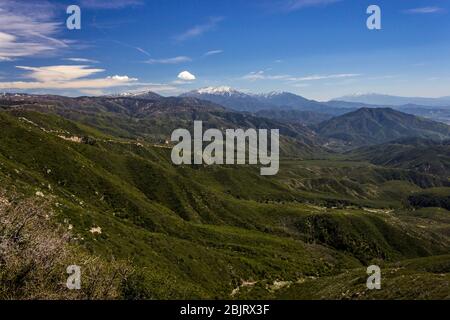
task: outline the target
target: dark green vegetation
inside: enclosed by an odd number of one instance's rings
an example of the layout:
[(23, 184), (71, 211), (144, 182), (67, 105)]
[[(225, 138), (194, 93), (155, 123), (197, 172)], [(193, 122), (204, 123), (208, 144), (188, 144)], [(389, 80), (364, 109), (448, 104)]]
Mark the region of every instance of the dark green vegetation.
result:
[(318, 124), (326, 120), (329, 120), (333, 116), (328, 114), (310, 111), (304, 111), (288, 109), (269, 109), (267, 110), (262, 110), (256, 113), (257, 116), (283, 121), (289, 123), (298, 123), (307, 125), (312, 124)]
[(388, 108), (379, 108), (375, 109), (367, 108), (360, 109), (343, 115), (324, 122), (317, 126), (318, 133), (324, 137), (330, 138), (342, 143), (349, 147), (365, 146), (382, 143), (402, 138), (413, 137), (418, 137), (437, 140), (450, 139), (450, 126), (430, 120), (418, 117)]
[(441, 141), (431, 140), (420, 138), (407, 138), (369, 147), (363, 147), (347, 153), (351, 158), (361, 160), (367, 160), (374, 164), (396, 168), (411, 169), (419, 172), (433, 174), (433, 175), (446, 177), (450, 176), (450, 140)]
[(408, 203), (412, 206), (417, 208), (434, 207), (444, 208), (445, 209), (450, 210), (450, 188), (433, 188), (418, 192), (413, 194), (408, 197)]
[[(439, 171), (419, 169), (405, 161), (397, 165), (375, 162), (368, 151), (338, 155), (326, 149), (327, 140), (304, 126), (226, 110), (220, 106), (192, 98), (67, 98), (47, 96), (42, 97), (9, 97), (1, 100), (0, 125), (0, 184), (7, 194), (16, 192), (28, 197), (43, 197), (51, 203), (54, 221), (64, 229), (71, 227), (75, 239), (71, 246), (87, 255), (97, 256), (104, 261), (125, 261), (134, 268), (132, 275), (118, 285), (115, 295), (123, 299), (176, 298), (285, 298), (300, 299), (329, 298), (449, 298), (450, 213), (441, 205), (437, 208), (413, 203), (410, 197), (433, 193), (448, 195), (449, 177)], [(173, 166), (170, 160), (170, 145), (165, 143), (173, 129), (179, 127), (191, 128), (195, 119), (203, 119), (208, 126), (223, 128), (236, 127), (281, 128), (282, 159), (279, 175), (272, 177), (259, 176), (259, 168), (252, 166)], [(370, 292), (365, 289), (366, 267), (373, 263), (381, 266), (385, 276), (382, 291)], [(436, 152), (440, 157), (449, 149), (442, 142)]]

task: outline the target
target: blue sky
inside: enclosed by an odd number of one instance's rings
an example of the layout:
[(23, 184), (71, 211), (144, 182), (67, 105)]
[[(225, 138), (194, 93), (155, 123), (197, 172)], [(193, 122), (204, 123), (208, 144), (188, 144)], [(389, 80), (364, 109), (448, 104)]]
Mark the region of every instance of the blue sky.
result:
[[(96, 95), (129, 91), (151, 90), (166, 95), (174, 95), (199, 87), (223, 85), (254, 93), (276, 90), (290, 91), (313, 99), (324, 100), (349, 94), (373, 92), (397, 95), (437, 97), (450, 95), (450, 0), (226, 0), (82, 0), (76, 1), (0, 0), (0, 91), (51, 93), (70, 95)], [(368, 30), (366, 26), (366, 8), (373, 3), (380, 6), (382, 14), (382, 30)], [(66, 25), (66, 7), (75, 3), (81, 7), (81, 30), (67, 30)]]

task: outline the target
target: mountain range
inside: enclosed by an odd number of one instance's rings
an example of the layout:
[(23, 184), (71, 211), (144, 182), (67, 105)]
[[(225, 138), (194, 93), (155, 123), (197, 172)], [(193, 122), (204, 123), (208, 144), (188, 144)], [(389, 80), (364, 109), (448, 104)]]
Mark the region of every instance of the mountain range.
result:
[(327, 138), (339, 140), (352, 147), (377, 144), (401, 138), (414, 137), (418, 137), (436, 140), (444, 140), (450, 138), (450, 126), (430, 120), (401, 112), (390, 108), (362, 108), (357, 110), (331, 119), (318, 124), (316, 128), (319, 135)]
[[(260, 94), (254, 94), (241, 92), (232, 88), (223, 86), (224, 87), (208, 87), (195, 90), (182, 94), (183, 97), (193, 97), (214, 102), (238, 111), (255, 112), (264, 111), (267, 117), (272, 113), (275, 118), (280, 116), (279, 110), (295, 110), (290, 113), (294, 121), (309, 124), (313, 124), (317, 123), (317, 119), (324, 119), (324, 115), (333, 116), (339, 115), (362, 108), (372, 108), (389, 107), (401, 111), (445, 123), (450, 124), (450, 98), (447, 97), (435, 99), (431, 98), (407, 98), (375, 94), (347, 96), (323, 102), (307, 99), (303, 97), (292, 93), (280, 91), (276, 91)], [(287, 112), (282, 112), (284, 117)], [(312, 113), (318, 113), (314, 117)]]
[(387, 95), (372, 93), (367, 94), (359, 94), (349, 95), (341, 97), (334, 99), (334, 100), (369, 104), (383, 106), (400, 106), (410, 104), (412, 104), (433, 107), (450, 107), (450, 96), (435, 98), (413, 97), (406, 97)]
[[(90, 276), (77, 294), (77, 298), (103, 297), (104, 288), (113, 288), (113, 297), (120, 299), (279, 299), (397, 299), (407, 297), (446, 298), (450, 281), (450, 222), (448, 206), (449, 126), (388, 108), (359, 108), (348, 110), (337, 116), (309, 112), (292, 106), (251, 112), (238, 110), (196, 97), (163, 97), (148, 92), (144, 94), (74, 98), (51, 95), (6, 94), (0, 96), (0, 217), (4, 224), (14, 220), (4, 218), (6, 213), (25, 212), (20, 241), (15, 247), (2, 245), (2, 258), (20, 254), (28, 259), (5, 259), (10, 269), (0, 268), (0, 298), (60, 297), (59, 284), (66, 284), (65, 261), (82, 264)], [(171, 160), (171, 132), (177, 128), (192, 128), (194, 120), (202, 120), (206, 128), (280, 128), (280, 172), (275, 176), (260, 176), (258, 167), (246, 165), (174, 165)], [(375, 262), (383, 267), (383, 290), (367, 290), (367, 266)], [(48, 245), (42, 224), (51, 222), (59, 226), (52, 229), (52, 245)], [(82, 254), (61, 256), (58, 244), (65, 240), (64, 245)], [(29, 224), (29, 210), (44, 212), (38, 224)], [(107, 266), (115, 281), (100, 277), (99, 265)], [(51, 259), (36, 258), (34, 248), (41, 248)], [(0, 228), (0, 242), (8, 238), (8, 228)], [(252, 98), (281, 103), (278, 96)], [(117, 263), (132, 273), (113, 271)], [(302, 100), (288, 95), (282, 104)], [(314, 124), (303, 124), (295, 118), (309, 118)], [(220, 93), (224, 99), (237, 93)], [(85, 266), (85, 261), (95, 261), (95, 266)], [(34, 207), (22, 199), (34, 199)], [(418, 285), (411, 294), (411, 281)]]
[[(124, 116), (138, 119), (132, 126), (136, 134), (157, 140), (166, 140), (172, 131), (187, 121), (204, 120), (209, 127), (224, 128), (279, 128), (282, 135), (297, 142), (301, 141), (304, 147), (297, 151), (303, 154), (312, 152), (311, 147), (342, 148), (346, 149), (382, 143), (402, 138), (417, 137), (438, 140), (450, 139), (450, 130), (448, 125), (389, 108), (363, 107), (355, 110), (357, 103), (350, 103), (352, 108), (347, 109), (344, 102), (333, 101), (331, 109), (340, 111), (340, 115), (333, 115), (329, 113), (305, 110), (309, 108), (322, 108), (322, 104), (285, 92), (262, 95), (250, 95), (225, 87), (200, 89), (196, 94), (184, 94), (178, 97), (165, 97), (149, 92), (100, 97), (84, 97), (72, 98), (49, 95), (3, 95), (2, 100), (5, 105), (19, 103), (22, 109), (52, 112), (77, 121), (82, 121), (89, 125), (98, 126), (99, 118), (116, 123), (124, 122)], [(241, 111), (228, 107), (237, 100), (243, 101), (255, 103), (255, 112)], [(120, 124), (118, 130), (125, 126), (130, 133), (130, 125)], [(227, 101), (226, 105), (221, 105), (213, 100)], [(263, 109), (270, 104), (270, 109)]]
[(272, 92), (265, 94), (254, 94), (244, 93), (228, 87), (209, 87), (188, 92), (181, 95), (183, 97), (193, 97), (214, 102), (238, 111), (257, 112), (263, 110), (284, 108), (282, 109), (292, 109), (302, 111), (310, 111), (335, 115), (342, 114), (346, 112), (345, 108), (336, 108), (323, 103), (312, 100), (287, 92)]

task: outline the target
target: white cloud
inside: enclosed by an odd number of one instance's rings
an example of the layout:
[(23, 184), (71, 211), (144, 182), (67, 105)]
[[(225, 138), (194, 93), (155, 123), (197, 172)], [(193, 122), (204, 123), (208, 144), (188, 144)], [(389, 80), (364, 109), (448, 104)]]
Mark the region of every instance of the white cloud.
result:
[(285, 11), (289, 12), (298, 10), (309, 7), (320, 6), (324, 6), (338, 2), (343, 0), (287, 0), (289, 1), (284, 0), (280, 3), (282, 3), (282, 10)]
[(266, 80), (280, 80), (296, 82), (309, 81), (329, 79), (335, 79), (355, 77), (360, 76), (360, 74), (349, 73), (324, 75), (313, 75), (302, 77), (297, 77), (285, 74), (273, 75), (269, 75), (262, 71), (255, 72), (251, 72), (248, 74), (243, 76), (242, 79), (251, 81)]
[(291, 75), (268, 75), (263, 71), (258, 71), (256, 72), (251, 72), (248, 74), (242, 77), (242, 79), (251, 81), (264, 80), (288, 80), (293, 77), (289, 76)]
[(404, 10), (404, 13), (411, 14), (425, 14), (440, 13), (445, 12), (445, 9), (438, 7), (421, 7), (419, 8), (414, 8), (406, 10)]
[(181, 80), (184, 81), (191, 81), (196, 80), (196, 77), (194, 75), (187, 71), (182, 71), (184, 72), (180, 72), (177, 77)]
[(142, 48), (140, 47), (134, 47), (136, 50), (144, 54), (145, 55), (150, 56), (150, 53)]
[(1, 57), (0, 55), (0, 62), (3, 61), (13, 61), (14, 59), (13, 58), (5, 57)]
[(39, 55), (53, 52), (59, 49), (68, 47), (67, 43), (63, 40), (56, 39), (56, 36), (62, 23), (53, 21), (53, 8), (48, 2), (30, 2), (11, 0), (2, 0), (0, 4), (0, 60), (12, 60), (22, 57)]
[(126, 82), (130, 81), (134, 81), (138, 79), (134, 78), (131, 78), (127, 76), (123, 76), (115, 75), (107, 78), (110, 78), (114, 80)]
[(101, 9), (120, 9), (125, 7), (132, 6), (142, 5), (144, 1), (136, 0), (81, 0), (81, 3), (82, 7), (86, 8)]
[(41, 82), (58, 81), (67, 81), (81, 78), (89, 76), (93, 74), (105, 71), (104, 69), (90, 68), (88, 66), (80, 65), (58, 65), (54, 66), (37, 67), (19, 66), (15, 66), (18, 68), (24, 70), (31, 71), (26, 77), (31, 78)]
[(188, 62), (192, 61), (192, 59), (186, 56), (178, 56), (176, 57), (170, 58), (154, 59), (150, 59), (146, 61), (146, 63), (151, 64), (177, 64), (181, 63)]
[(105, 77), (107, 78), (91, 79), (83, 79), (70, 81), (60, 82), (28, 82), (24, 81), (4, 82), (0, 82), (0, 89), (53, 89), (57, 90), (66, 89), (87, 89), (91, 88), (95, 89), (115, 87), (133, 85), (132, 81), (138, 80), (130, 77), (131, 81), (122, 81), (115, 79), (112, 77)]
[(311, 81), (329, 79), (334, 79), (347, 78), (360, 76), (360, 74), (357, 74), (350, 73), (346, 74), (341, 74), (321, 75), (314, 75), (303, 77), (297, 77), (299, 78), (294, 77), (288, 80), (295, 81)]
[(180, 34), (176, 36), (175, 35), (175, 40), (180, 42), (183, 41), (200, 36), (205, 33), (209, 31), (214, 29), (217, 25), (217, 24), (223, 20), (223, 17), (211, 17), (207, 23), (195, 26)]
[(134, 46), (124, 42), (116, 40), (112, 40), (112, 42), (116, 43), (124, 47), (131, 48), (149, 57), (151, 56), (149, 52), (142, 48), (137, 46)]
[(209, 56), (223, 53), (223, 50), (212, 50), (207, 52), (203, 55), (205, 56)]
[(98, 89), (114, 87), (136, 85), (138, 79), (122, 75), (117, 75), (100, 78), (87, 78), (88, 76), (105, 71), (102, 69), (95, 69), (84, 66), (63, 66), (30, 67), (26, 66), (16, 66), (20, 69), (30, 71), (25, 77), (32, 79), (32, 81), (22, 81), (0, 82), (0, 89), (54, 89), (58, 90), (65, 89)]
[(74, 62), (89, 63), (99, 63), (97, 62), (99, 61), (90, 59), (82, 58), (66, 58), (62, 60)]

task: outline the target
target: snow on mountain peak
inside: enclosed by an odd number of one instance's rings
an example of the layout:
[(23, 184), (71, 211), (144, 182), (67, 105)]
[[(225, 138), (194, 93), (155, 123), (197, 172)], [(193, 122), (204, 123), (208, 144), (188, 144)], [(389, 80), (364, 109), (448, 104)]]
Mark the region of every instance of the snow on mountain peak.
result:
[(256, 96), (261, 97), (267, 98), (277, 96), (279, 96), (287, 93), (285, 91), (277, 90), (278, 91), (273, 91), (266, 93), (261, 93), (256, 95)]
[(158, 94), (154, 92), (146, 90), (147, 91), (138, 91), (124, 92), (116, 94), (108, 95), (112, 97), (125, 98), (132, 98), (151, 99), (159, 99), (161, 96)]
[(376, 96), (381, 95), (373, 92), (358, 92), (351, 94), (345, 96), (347, 97), (355, 97), (372, 96)]
[(217, 87), (208, 87), (202, 88), (197, 90), (197, 93), (202, 94), (224, 95), (238, 94), (240, 93), (236, 90), (230, 87), (226, 86), (221, 86)]

